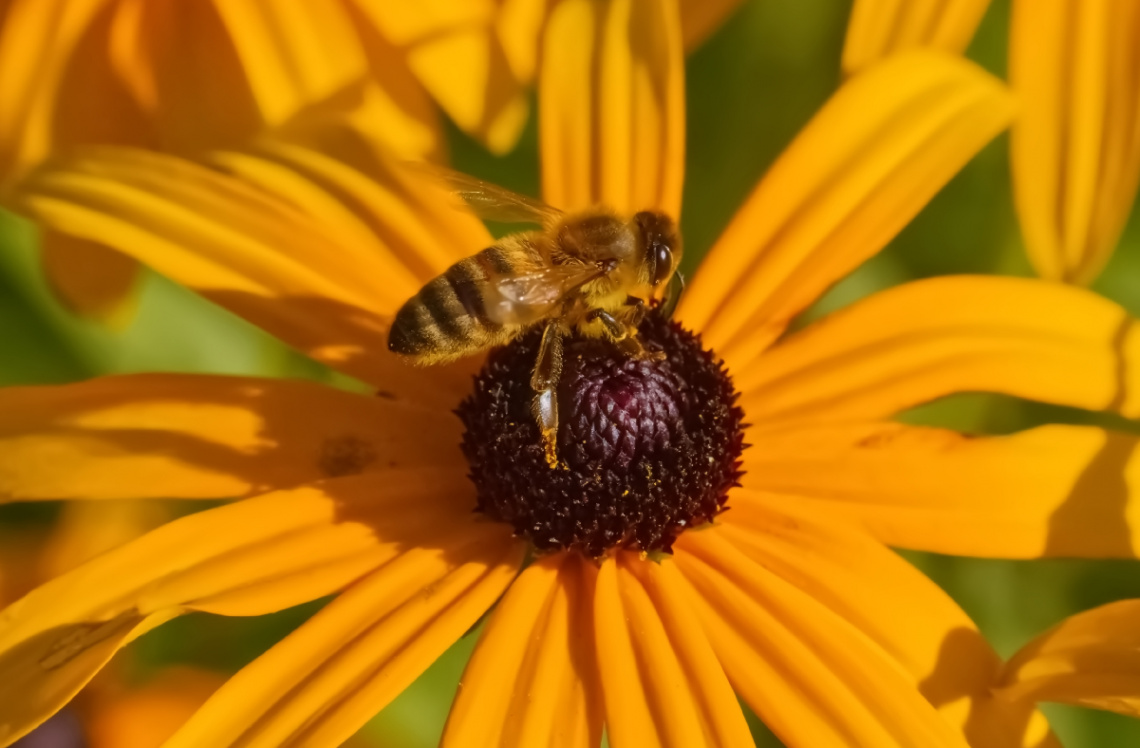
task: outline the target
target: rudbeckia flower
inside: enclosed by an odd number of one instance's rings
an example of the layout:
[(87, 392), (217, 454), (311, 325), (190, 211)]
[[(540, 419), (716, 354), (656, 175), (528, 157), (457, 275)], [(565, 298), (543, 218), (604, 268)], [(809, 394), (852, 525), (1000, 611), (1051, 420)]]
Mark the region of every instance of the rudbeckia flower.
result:
[[(1135, 557), (1130, 495), (1119, 477), (1130, 464), (1134, 438), (1092, 427), (1049, 426), (1003, 437), (974, 437), (891, 422), (894, 413), (956, 391), (990, 391), (1133, 416), (1134, 321), (1116, 305), (1082, 289), (1017, 278), (947, 277), (914, 282), (868, 298), (794, 333), (788, 324), (836, 281), (883, 247), (975, 152), (1010, 123), (1013, 107), (1004, 86), (965, 61), (927, 53), (895, 57), (845, 82), (769, 170), (708, 254), (671, 323), (655, 317), (645, 329), (672, 352), (614, 374), (624, 359), (608, 346), (576, 347), (568, 358), (562, 468), (548, 468), (527, 401), (500, 393), (530, 386), (519, 343), (480, 361), (413, 369), (386, 350), (393, 314), (431, 278), (492, 242), (483, 225), (454, 206), (444, 191), (367, 144), (341, 141), (315, 149), (268, 139), (247, 150), (211, 152), (201, 164), (130, 149), (98, 149), (41, 167), (16, 189), (17, 206), (48, 228), (116, 247), (364, 384), (359, 393), (301, 381), (148, 373), (0, 392), (0, 495), (9, 501), (172, 497), (240, 500), (174, 521), (35, 590), (0, 615), (0, 740), (10, 742), (62, 707), (122, 645), (189, 611), (252, 616), (332, 595), (324, 609), (228, 681), (166, 746), (338, 745), (491, 610), (445, 730), (444, 745), (598, 745), (604, 726), (612, 745), (751, 745), (737, 693), (788, 746), (1050, 746), (1056, 743), (1036, 711), (991, 697), (1002, 664), (962, 609), (887, 546), (1020, 559), (1054, 555)], [(682, 40), (677, 6), (653, 1), (608, 4), (566, 0), (547, 19), (539, 83), (544, 199), (570, 211), (598, 204), (679, 215), (684, 143)], [(639, 471), (678, 444), (686, 475)], [(636, 403), (654, 403), (656, 422), (642, 429)], [(593, 454), (608, 462), (589, 474), (573, 471)]]
[[(527, 89), (533, 79), (547, 0), (438, 0), (428, 3), (398, 3), (370, 0), (264, 0), (153, 2), (142, 0), (8, 0), (0, 4), (0, 146), (0, 187), (48, 155), (82, 144), (126, 144), (185, 154), (211, 148), (239, 146), (263, 132), (332, 112), (350, 113), (353, 126), (409, 158), (438, 156), (443, 143), (433, 98), (457, 124), (498, 153), (511, 149), (520, 134), (529, 108)], [(42, 246), (44, 269), (63, 302), (79, 313), (111, 321), (126, 318), (138, 268), (124, 255), (69, 237), (49, 233)], [(693, 46), (710, 33), (739, 1), (685, 2), (687, 37)]]
[[(1015, 201), (1029, 257), (1038, 274), (1044, 278), (1078, 284), (1091, 284), (1111, 256), (1131, 210), (1140, 177), (1140, 31), (1140, 4), (1134, 0), (1048, 0), (1041, 2), (1014, 0), (1010, 32), (1009, 79), (1021, 105), (1013, 128), (1011, 153)], [(943, 3), (900, 3), (883, 0), (858, 0), (851, 14), (843, 60), (844, 70), (850, 73), (899, 50), (922, 46), (963, 53), (988, 5), (988, 0), (955, 0)]]

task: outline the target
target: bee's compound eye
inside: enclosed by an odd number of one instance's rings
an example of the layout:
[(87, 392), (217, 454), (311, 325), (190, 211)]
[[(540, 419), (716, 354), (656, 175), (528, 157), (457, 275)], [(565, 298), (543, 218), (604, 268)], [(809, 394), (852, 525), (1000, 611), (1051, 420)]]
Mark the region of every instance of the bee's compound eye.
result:
[(669, 279), (673, 272), (673, 254), (671, 249), (666, 245), (660, 244), (655, 247), (655, 263), (653, 285), (656, 286), (661, 284)]

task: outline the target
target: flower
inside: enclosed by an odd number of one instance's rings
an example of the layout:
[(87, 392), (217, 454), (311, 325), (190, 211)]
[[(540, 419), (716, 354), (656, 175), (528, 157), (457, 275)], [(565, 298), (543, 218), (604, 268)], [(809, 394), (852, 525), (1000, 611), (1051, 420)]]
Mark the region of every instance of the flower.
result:
[[(499, 600), (466, 672), (443, 742), (448, 745), (597, 744), (604, 723), (612, 744), (751, 744), (735, 690), (788, 745), (1010, 746), (1055, 744), (1039, 714), (990, 696), (1002, 663), (961, 609), (886, 545), (997, 557), (1136, 556), (1127, 488), (1105, 492), (1130, 462), (1133, 438), (1092, 427), (1050, 426), (1004, 437), (970, 437), (890, 422), (900, 410), (953, 392), (981, 390), (1130, 415), (1134, 323), (1121, 308), (1085, 290), (1025, 279), (956, 276), (914, 282), (871, 297), (795, 333), (786, 328), (826, 288), (880, 249), (968, 159), (1011, 121), (1012, 105), (1002, 85), (963, 60), (914, 53), (886, 61), (847, 81), (771, 168), (714, 246), (683, 298), (677, 317), (728, 363), (749, 426), (742, 482), (715, 523), (683, 532), (663, 559), (616, 548), (598, 564), (573, 550), (545, 554), (523, 569), (528, 545), (506, 526), (477, 516), (453, 408), (470, 391), (469, 364), (412, 370), (382, 345), (393, 314), (424, 282), (492, 240), (478, 222), (368, 143), (325, 143), (318, 150), (274, 140), (205, 156), (206, 165), (125, 149), (92, 150), (35, 171), (15, 192), (18, 207), (48, 227), (113, 245), (372, 388), (378, 396), (285, 380), (151, 374), (0, 392), (0, 494), (11, 500), (127, 497), (248, 498), (177, 520), (34, 591), (0, 616), (0, 720), (10, 740), (59, 709), (121, 645), (187, 610), (251, 616), (335, 593), (322, 611), (233, 678), (166, 745), (337, 744), (356, 730)], [(607, 4), (566, 0), (548, 18), (539, 80), (544, 197), (570, 210), (604, 201), (621, 211), (655, 208), (679, 215), (683, 142), (681, 37), (676, 6), (651, 1)]]
[[(83, 144), (127, 144), (189, 155), (210, 148), (239, 146), (260, 134), (333, 112), (351, 118), (351, 125), (408, 158), (439, 157), (444, 142), (433, 100), (460, 126), (496, 152), (508, 151), (518, 139), (529, 108), (526, 92), (537, 64), (537, 40), (543, 24), (545, 0), (446, 0), (428, 5), (355, 0), (263, 1), (13, 0), (0, 6), (0, 108), (7, 113), (0, 123), (0, 187), (49, 155)], [(42, 245), (46, 273), (63, 302), (79, 313), (113, 322), (129, 316), (138, 267), (123, 255), (72, 237), (49, 234)], [(710, 33), (739, 1), (686, 2), (688, 39), (693, 46)]]
[[(1010, 27), (1009, 79), (1022, 105), (1012, 131), (1011, 157), (1015, 202), (1029, 258), (1040, 277), (1076, 284), (1090, 284), (1107, 264), (1132, 208), (1140, 175), (1140, 60), (1134, 52), (1140, 45), (1140, 4), (1132, 0), (1097, 2), (1054, 0), (1042, 3), (1015, 0)], [(988, 0), (966, 0), (937, 4), (883, 2), (879, 0), (859, 0), (853, 9), (844, 52), (844, 70), (851, 73), (893, 52), (915, 47), (929, 47), (960, 53), (965, 50), (988, 5)]]

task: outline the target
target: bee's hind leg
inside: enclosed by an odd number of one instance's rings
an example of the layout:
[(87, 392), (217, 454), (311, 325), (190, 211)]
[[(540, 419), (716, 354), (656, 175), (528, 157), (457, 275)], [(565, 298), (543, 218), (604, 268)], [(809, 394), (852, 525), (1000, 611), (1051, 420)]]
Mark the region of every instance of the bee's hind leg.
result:
[(563, 366), (563, 331), (557, 322), (549, 322), (544, 329), (533, 374), (531, 380), (531, 385), (536, 394), (532, 403), (532, 412), (540, 429), (547, 463), (552, 468), (558, 467), (557, 453), (558, 412), (557, 389)]

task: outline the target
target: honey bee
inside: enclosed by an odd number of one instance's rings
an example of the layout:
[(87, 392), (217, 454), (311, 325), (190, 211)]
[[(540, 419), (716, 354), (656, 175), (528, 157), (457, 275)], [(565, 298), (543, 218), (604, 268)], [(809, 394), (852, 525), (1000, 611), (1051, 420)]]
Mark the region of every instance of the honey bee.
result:
[(664, 355), (649, 352), (639, 342), (636, 331), (651, 301), (668, 288), (681, 258), (682, 248), (676, 224), (669, 216), (657, 211), (641, 211), (627, 218), (601, 207), (572, 214), (466, 175), (449, 173), (445, 178), (455, 193), (482, 218), (496, 221), (538, 224), (541, 229), (507, 235), (488, 248), (457, 262), (426, 285), (397, 312), (387, 340), (389, 349), (417, 364), (430, 365), (448, 362), (505, 344), (541, 325), (542, 335), (530, 383), (535, 393), (531, 408), (540, 430), (547, 463), (556, 468), (558, 419), (557, 388), (562, 369), (564, 337), (572, 333), (608, 339), (629, 356), (644, 358)]

